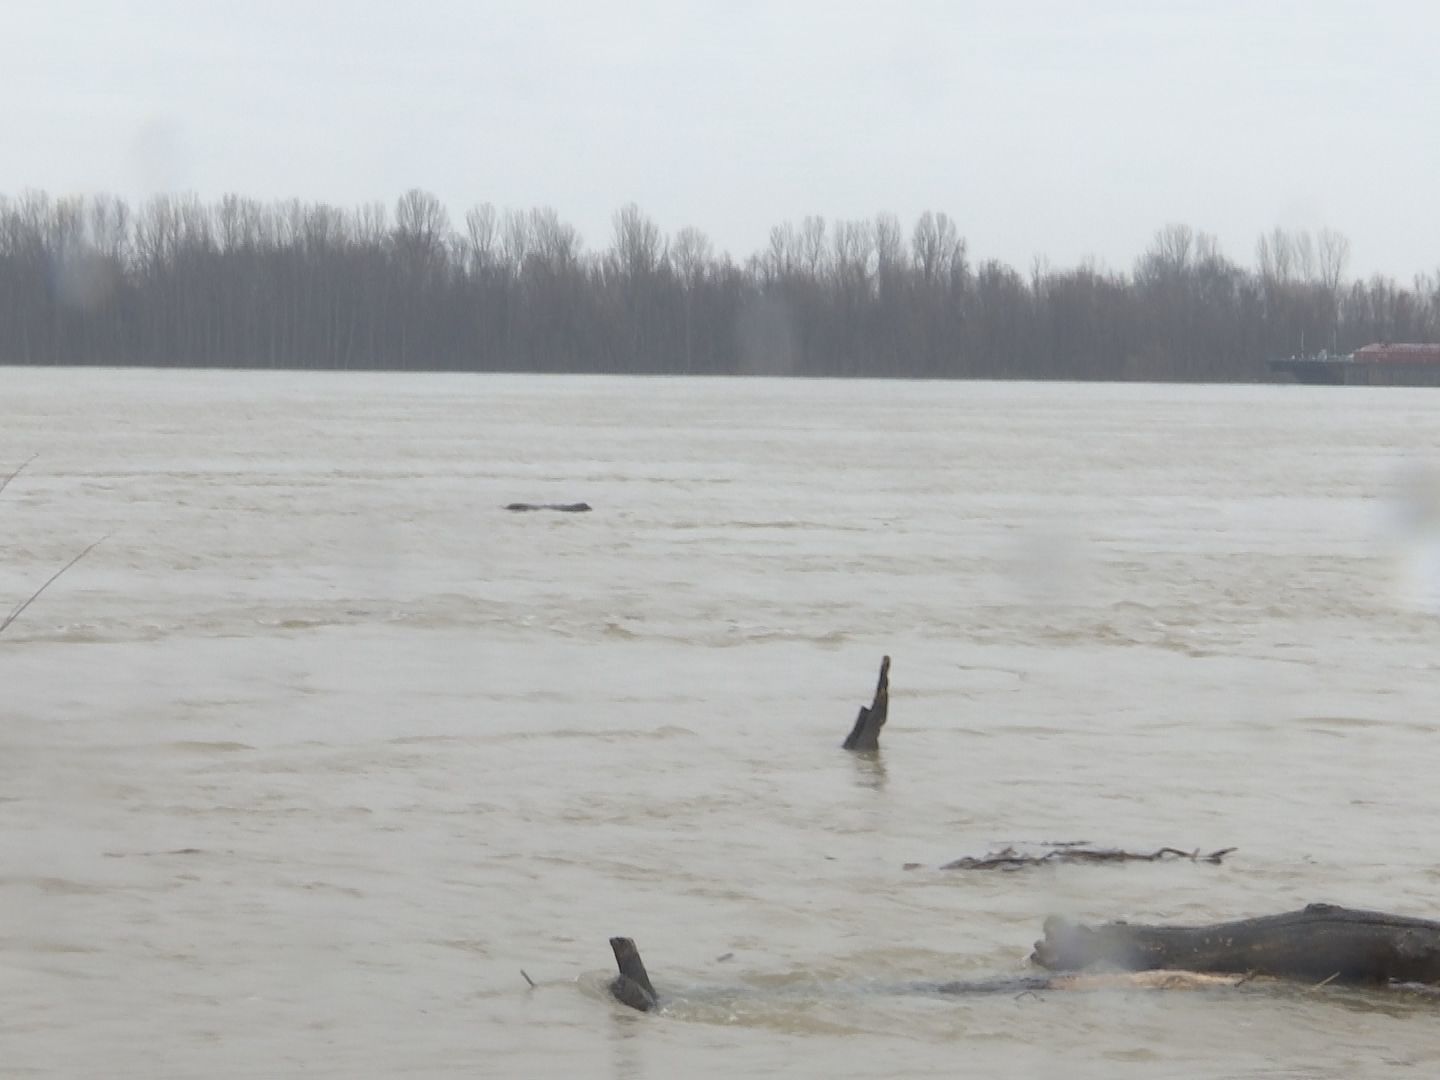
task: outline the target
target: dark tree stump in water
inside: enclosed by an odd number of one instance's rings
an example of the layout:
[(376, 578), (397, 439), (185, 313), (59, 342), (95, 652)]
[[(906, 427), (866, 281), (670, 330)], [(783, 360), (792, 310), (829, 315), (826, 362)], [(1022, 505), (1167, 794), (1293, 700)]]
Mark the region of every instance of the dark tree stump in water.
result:
[(844, 749), (854, 751), (878, 751), (880, 730), (886, 722), (888, 709), (888, 679), (890, 664), (890, 656), (883, 656), (873, 701), (869, 707), (861, 707), (853, 728), (842, 745)]
[(610, 944), (616, 960), (619, 973), (610, 985), (610, 991), (621, 1003), (641, 1011), (650, 1011), (656, 1007), (657, 997), (633, 939), (622, 937), (611, 937)]
[(1197, 927), (1109, 923), (1090, 927), (1053, 917), (1045, 922), (1045, 938), (1036, 943), (1032, 961), (1051, 970), (1075, 971), (1098, 966), (1135, 971), (1165, 969), (1216, 973), (1268, 975), (1347, 984), (1440, 983), (1440, 922), (1314, 903), (1301, 911)]

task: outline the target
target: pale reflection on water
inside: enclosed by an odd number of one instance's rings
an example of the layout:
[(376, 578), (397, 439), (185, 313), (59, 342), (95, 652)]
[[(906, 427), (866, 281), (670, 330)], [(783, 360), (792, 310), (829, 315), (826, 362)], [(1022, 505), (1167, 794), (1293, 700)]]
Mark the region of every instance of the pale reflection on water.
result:
[[(1431, 542), (1424, 491), (1440, 457), (1440, 394), (1402, 390), (52, 371), (4, 370), (0, 466), (41, 455), (0, 499), (6, 542), (0, 596), (19, 599), (98, 534), (114, 534), (0, 638), (0, 928), (4, 1072), (40, 1076), (847, 1076), (1432, 1076), (1440, 1062), (1433, 1001), (1329, 989), (945, 996), (916, 991), (947, 980), (1020, 975), (1045, 915), (1197, 921), (1273, 912), (1321, 900), (1434, 916), (1439, 876), (1434, 700), (1440, 621), (1415, 552)], [(1066, 841), (1137, 847), (1240, 848), (1222, 867), (1170, 864), (967, 875), (935, 867), (1012, 841)], [(635, 936), (669, 1005), (657, 1016), (623, 1012), (605, 996), (611, 934)], [(890, 719), (878, 757), (838, 750), (886, 652), (894, 657)], [(591, 515), (505, 514), (504, 503), (584, 501)]]

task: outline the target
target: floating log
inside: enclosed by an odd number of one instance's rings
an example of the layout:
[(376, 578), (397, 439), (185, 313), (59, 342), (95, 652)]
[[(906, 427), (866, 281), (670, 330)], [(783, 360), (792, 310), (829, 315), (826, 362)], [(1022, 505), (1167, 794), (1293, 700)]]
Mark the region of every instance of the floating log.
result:
[(517, 502), (506, 505), (504, 509), (508, 511), (519, 512), (524, 512), (545, 510), (568, 513), (590, 512), (592, 508), (588, 503), (582, 502), (566, 504), (553, 503), (537, 504), (531, 503)]
[(888, 709), (888, 678), (891, 658), (887, 655), (882, 658), (877, 685), (871, 705), (861, 707), (853, 728), (842, 745), (844, 749), (852, 751), (877, 751), (880, 747), (878, 741), (881, 729), (886, 722)]
[(633, 939), (622, 937), (611, 937), (610, 944), (620, 973), (610, 983), (610, 991), (621, 1003), (640, 1011), (650, 1011), (656, 1007), (657, 996)]
[(1440, 922), (1324, 904), (1312, 904), (1300, 911), (1204, 926), (1173, 926), (1112, 923), (1090, 926), (1052, 917), (1045, 922), (1045, 937), (1035, 945), (1032, 961), (1052, 971), (1077, 971), (1097, 967), (1135, 971), (1165, 969), (1227, 974), (1254, 974), (1349, 984), (1440, 983)]
[(1205, 853), (1199, 850), (1187, 851), (1172, 847), (1163, 847), (1153, 852), (1136, 852), (1110, 848), (1094, 848), (1072, 843), (1052, 844), (1044, 852), (1030, 853), (1021, 851), (1012, 846), (978, 857), (966, 856), (940, 866), (941, 870), (991, 870), (1012, 871), (1036, 866), (1062, 864), (1092, 864), (1181, 860), (1199, 863), (1218, 864), (1237, 849), (1230, 847)]

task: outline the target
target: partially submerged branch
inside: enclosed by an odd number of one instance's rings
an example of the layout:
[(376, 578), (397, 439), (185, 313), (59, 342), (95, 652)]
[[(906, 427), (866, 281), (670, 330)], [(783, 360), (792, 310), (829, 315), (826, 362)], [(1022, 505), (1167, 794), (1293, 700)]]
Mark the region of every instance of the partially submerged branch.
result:
[(844, 749), (854, 751), (877, 751), (880, 732), (887, 720), (890, 658), (887, 654), (882, 659), (877, 685), (871, 705), (861, 707), (853, 728), (842, 745)]
[(1026, 853), (1009, 846), (981, 857), (963, 857), (941, 866), (941, 870), (996, 870), (1009, 871), (1044, 865), (1069, 864), (1091, 864), (1183, 860), (1197, 863), (1220, 864), (1224, 857), (1236, 851), (1233, 847), (1202, 853), (1199, 849), (1187, 851), (1171, 847), (1164, 847), (1149, 853), (1107, 848), (1093, 848), (1071, 844), (1057, 844), (1040, 853)]

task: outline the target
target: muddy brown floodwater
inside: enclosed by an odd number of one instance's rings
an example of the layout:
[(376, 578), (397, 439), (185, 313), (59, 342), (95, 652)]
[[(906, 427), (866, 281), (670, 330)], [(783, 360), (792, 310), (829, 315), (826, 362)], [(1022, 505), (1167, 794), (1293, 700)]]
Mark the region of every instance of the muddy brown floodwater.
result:
[[(1378, 993), (1238, 988), (943, 997), (892, 992), (904, 983), (1019, 974), (1046, 915), (1204, 923), (1331, 902), (1435, 918), (1440, 909), (1437, 667), (1440, 663), (1440, 393), (1428, 390), (247, 373), (0, 369), (0, 467), (40, 455), (1, 497), (0, 609), (23, 597), (90, 540), (111, 534), (0, 639), (0, 1072), (23, 1077), (725, 1077), (747, 1076), (1432, 1077), (1440, 1068), (1440, 1009)], [(1224, 863), (1057, 867), (1011, 874), (940, 871), (939, 864), (1011, 843), (1070, 840), (1131, 847), (1238, 848)], [(613, 934), (636, 938), (667, 1008), (635, 1015), (605, 996)], [(889, 719), (878, 760), (838, 749), (887, 652), (894, 658)], [(506, 504), (584, 502), (591, 514), (505, 513)]]

